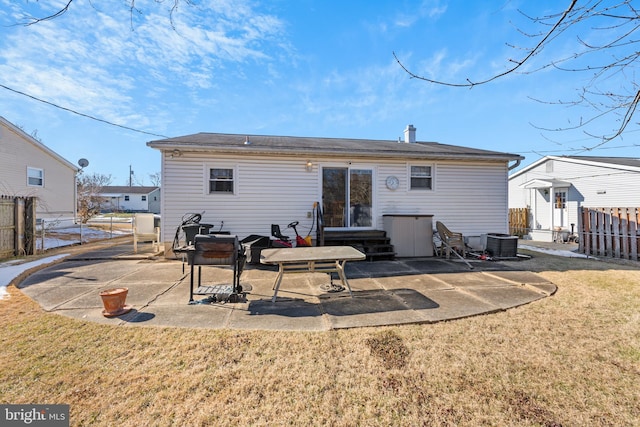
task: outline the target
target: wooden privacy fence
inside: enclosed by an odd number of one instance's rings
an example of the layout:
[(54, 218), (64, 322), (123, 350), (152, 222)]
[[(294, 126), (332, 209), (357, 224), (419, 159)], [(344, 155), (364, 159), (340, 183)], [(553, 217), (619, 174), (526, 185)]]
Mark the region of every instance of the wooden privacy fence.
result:
[(20, 255), (33, 255), (35, 252), (35, 211), (36, 203), (34, 197), (26, 197), (0, 196), (0, 259)]
[(529, 217), (529, 208), (509, 208), (509, 234), (513, 236), (518, 236), (521, 238), (528, 233), (530, 228)]
[(579, 252), (589, 255), (635, 260), (639, 260), (640, 248), (639, 244), (640, 232), (638, 225), (640, 218), (640, 208), (589, 208), (581, 207), (579, 213), (578, 218)]

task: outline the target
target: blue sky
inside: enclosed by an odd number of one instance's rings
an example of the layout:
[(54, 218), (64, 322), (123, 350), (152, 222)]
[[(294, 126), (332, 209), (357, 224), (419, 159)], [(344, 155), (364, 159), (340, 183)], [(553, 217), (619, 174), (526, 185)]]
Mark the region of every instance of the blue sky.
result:
[[(131, 13), (126, 2), (74, 0), (65, 15), (30, 26), (18, 25), (29, 16), (48, 16), (68, 1), (0, 0), (0, 86), (0, 115), (41, 139), (46, 145), (75, 164), (80, 157), (91, 161), (85, 172), (112, 175), (114, 186), (127, 184), (131, 165), (136, 183), (151, 185), (149, 175), (160, 171), (160, 153), (146, 146), (146, 141), (201, 132), (361, 138), (397, 140), (408, 123), (417, 127), (417, 139), (520, 154), (526, 157), (523, 167), (545, 155), (584, 155), (640, 157), (636, 124), (624, 136), (592, 150), (584, 150), (600, 143), (579, 130), (570, 132), (545, 132), (535, 127), (552, 128), (572, 126), (590, 111), (536, 102), (531, 97), (552, 101), (573, 99), (590, 76), (548, 69), (530, 74), (515, 74), (473, 89), (449, 88), (409, 78), (393, 58), (393, 51), (415, 74), (448, 81), (480, 80), (509, 68), (509, 59), (523, 56), (522, 50), (508, 46), (531, 47), (535, 42), (520, 31), (541, 31), (517, 10), (533, 16), (561, 12), (568, 2), (509, 0), (479, 2), (435, 0), (360, 1), (302, 0), (295, 1), (193, 0), (194, 6), (183, 4), (171, 15), (168, 10), (172, 1), (135, 0), (138, 11)], [(522, 72), (577, 50), (575, 38), (567, 32)], [(37, 101), (15, 90), (80, 113), (146, 133), (136, 132), (90, 119)], [(611, 119), (596, 123), (590, 131), (608, 133), (618, 124)], [(596, 37), (588, 27), (580, 35)], [(614, 88), (622, 83), (609, 81)]]

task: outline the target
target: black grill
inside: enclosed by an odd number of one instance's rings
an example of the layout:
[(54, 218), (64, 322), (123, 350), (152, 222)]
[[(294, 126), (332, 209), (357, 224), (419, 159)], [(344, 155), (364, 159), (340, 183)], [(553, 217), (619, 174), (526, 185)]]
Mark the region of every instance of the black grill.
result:
[[(233, 235), (196, 235), (194, 239), (194, 244), (187, 251), (187, 258), (191, 268), (190, 291), (190, 298), (189, 303), (193, 303), (193, 295), (200, 295), (215, 294), (218, 301), (223, 300), (228, 300), (231, 296), (236, 296), (242, 293), (242, 288), (240, 285), (240, 277), (242, 273), (246, 259), (243, 248), (240, 244), (237, 236)], [(225, 265), (232, 266), (234, 271), (232, 285), (201, 286), (201, 265)], [(194, 291), (194, 267), (198, 265), (198, 287)]]

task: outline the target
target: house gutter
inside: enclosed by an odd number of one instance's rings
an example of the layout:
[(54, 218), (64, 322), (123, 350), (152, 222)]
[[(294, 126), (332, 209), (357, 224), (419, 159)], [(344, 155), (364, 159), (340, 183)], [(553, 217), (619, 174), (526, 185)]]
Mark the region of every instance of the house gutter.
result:
[(522, 160), (521, 156), (509, 154), (468, 154), (462, 153), (458, 154), (414, 151), (401, 151), (403, 152), (379, 150), (375, 152), (339, 150), (334, 149), (328, 150), (305, 150), (264, 148), (244, 146), (240, 147), (236, 146), (223, 148), (186, 146), (181, 144), (163, 144), (147, 143), (147, 145), (166, 153), (171, 154), (173, 150), (178, 150), (184, 153), (195, 152), (200, 152), (235, 155), (240, 153), (244, 154), (284, 156), (291, 157), (302, 155), (308, 156), (309, 155), (344, 158), (346, 156), (351, 156), (365, 158), (372, 158), (379, 159), (383, 156), (388, 158), (401, 159), (426, 159), (449, 160), (464, 160), (468, 161), (479, 160), (508, 161), (517, 161), (509, 170), (518, 166)]
[(521, 159), (516, 159), (514, 164), (508, 167), (509, 172), (510, 171), (518, 167), (521, 163)]

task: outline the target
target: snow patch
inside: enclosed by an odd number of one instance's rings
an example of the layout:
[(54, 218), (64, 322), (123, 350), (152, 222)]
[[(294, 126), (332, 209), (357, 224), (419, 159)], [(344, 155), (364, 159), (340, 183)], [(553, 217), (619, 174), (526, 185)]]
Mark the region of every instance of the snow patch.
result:
[(585, 258), (596, 259), (595, 257), (571, 251), (565, 250), (552, 249), (534, 246), (526, 245), (519, 245), (518, 247), (522, 249), (549, 254), (552, 255), (565, 257), (576, 258)]
[(9, 262), (0, 264), (0, 300), (8, 298), (7, 286), (13, 279), (21, 274), (25, 271), (32, 268), (43, 265), (46, 265), (69, 255), (70, 254), (61, 254), (59, 255), (51, 256), (34, 261), (18, 264), (14, 262)]

